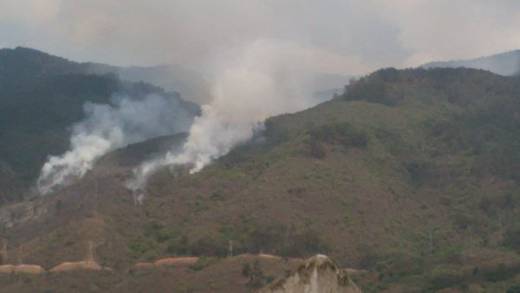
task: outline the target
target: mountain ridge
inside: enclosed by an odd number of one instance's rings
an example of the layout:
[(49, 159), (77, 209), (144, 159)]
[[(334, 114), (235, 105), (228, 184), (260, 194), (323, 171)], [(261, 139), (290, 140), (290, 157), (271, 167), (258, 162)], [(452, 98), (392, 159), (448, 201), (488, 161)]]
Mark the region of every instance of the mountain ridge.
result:
[(422, 65), (423, 68), (439, 68), (437, 67), (452, 68), (463, 67), (470, 68), (487, 70), (497, 74), (507, 76), (520, 74), (520, 49), (502, 53), (471, 59), (444, 61), (435, 61)]
[(18, 47), (14, 49), (0, 49), (0, 167), (0, 173), (3, 178), (13, 178), (8, 180), (0, 180), (0, 204), (6, 201), (21, 199), (29, 193), (43, 164), (50, 155), (59, 155), (67, 150), (72, 126), (86, 117), (84, 106), (87, 103), (95, 104), (114, 105), (113, 98), (116, 95), (130, 97), (136, 101), (142, 100), (153, 93), (171, 101), (177, 101), (180, 108), (184, 109), (194, 117), (200, 110), (198, 105), (182, 99), (178, 93), (166, 91), (154, 85), (139, 82), (135, 83), (121, 80), (113, 74), (96, 75), (86, 72), (84, 65), (33, 49)]

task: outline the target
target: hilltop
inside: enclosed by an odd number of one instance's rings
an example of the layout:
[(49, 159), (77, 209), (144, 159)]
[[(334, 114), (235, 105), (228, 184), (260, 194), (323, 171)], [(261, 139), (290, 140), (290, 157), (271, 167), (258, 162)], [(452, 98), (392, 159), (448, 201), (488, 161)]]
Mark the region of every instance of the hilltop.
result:
[(459, 67), (478, 69), (490, 71), (497, 74), (505, 76), (515, 75), (520, 73), (520, 50), (515, 50), (494, 55), (465, 60), (441, 61), (428, 63), (422, 66), (424, 68), (461, 68)]

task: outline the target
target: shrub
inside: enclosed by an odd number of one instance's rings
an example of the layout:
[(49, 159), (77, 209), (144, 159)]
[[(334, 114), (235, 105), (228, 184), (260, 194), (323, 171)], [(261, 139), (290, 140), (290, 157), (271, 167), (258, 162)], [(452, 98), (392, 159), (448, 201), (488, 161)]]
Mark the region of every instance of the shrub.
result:
[(492, 215), (502, 212), (502, 210), (511, 209), (516, 205), (512, 193), (506, 193), (508, 194), (492, 195), (484, 196), (479, 203), (479, 208), (487, 214)]
[(188, 238), (184, 235), (183, 236), (172, 239), (170, 239), (167, 243), (166, 251), (168, 254), (175, 255), (191, 255), (191, 250), (189, 246), (189, 242)]
[(513, 277), (519, 272), (520, 268), (516, 266), (508, 266), (504, 264), (500, 264), (495, 268), (491, 270), (487, 270), (483, 272), (483, 274), (486, 280), (492, 282), (497, 282), (509, 279)]
[(351, 101), (361, 100), (374, 103), (378, 103), (386, 105), (392, 105), (395, 103), (390, 99), (388, 99), (387, 94), (386, 86), (384, 81), (373, 78), (364, 78), (357, 81), (346, 87), (344, 96), (344, 100)]
[[(326, 253), (330, 250), (328, 245), (320, 238), (318, 233), (308, 228), (300, 230), (295, 228), (277, 224), (269, 225), (259, 225), (253, 223), (249, 223), (236, 227), (227, 227), (221, 231), (222, 239), (234, 240), (234, 253), (251, 253), (266, 252), (291, 257), (304, 257), (320, 253)], [(227, 242), (221, 240), (220, 246), (224, 248), (223, 253), (227, 252)]]
[(504, 245), (517, 250), (520, 250), (520, 224), (515, 224), (507, 230), (504, 236)]
[(326, 253), (330, 250), (328, 246), (320, 238), (314, 231), (306, 230), (302, 232), (292, 236), (289, 240), (289, 244), (280, 251), (281, 255), (286, 256), (294, 256), (299, 257), (312, 255), (318, 253)]
[(145, 239), (139, 238), (129, 243), (128, 246), (130, 253), (134, 258), (150, 258), (156, 256), (158, 253), (157, 248), (158, 250), (157, 244), (149, 239)]
[(405, 168), (409, 174), (410, 182), (415, 186), (420, 186), (428, 182), (433, 181), (433, 175), (431, 163), (423, 161), (416, 160), (412, 160), (405, 163)]
[(202, 238), (201, 238), (194, 242), (189, 245), (192, 254), (196, 256), (220, 256), (222, 257), (227, 255), (227, 243), (222, 239), (217, 239), (207, 236)]
[(442, 267), (436, 267), (432, 272), (430, 282), (432, 288), (436, 290), (451, 287), (462, 283), (463, 279), (463, 274), (461, 271), (454, 268)]
[(175, 232), (167, 227), (160, 223), (155, 221), (150, 221), (152, 222), (147, 223), (144, 228), (144, 236), (148, 238), (152, 239), (160, 243), (162, 243), (174, 238), (175, 238)]
[(264, 134), (267, 140), (267, 143), (270, 144), (275, 145), (283, 142), (287, 140), (289, 136), (289, 131), (285, 128), (281, 127), (281, 126), (276, 124), (273, 118), (270, 118), (266, 120), (264, 124), (265, 128)]
[(315, 140), (310, 140), (309, 145), (310, 151), (310, 155), (315, 158), (318, 159), (323, 159), (326, 155), (325, 149), (323, 145), (319, 142)]
[(242, 268), (242, 275), (248, 278), (247, 286), (255, 289), (260, 288), (266, 285), (275, 279), (271, 276), (265, 275), (261, 267), (260, 268), (260, 264), (257, 259), (251, 266), (249, 263), (244, 264)]
[(199, 271), (205, 268), (214, 263), (218, 259), (211, 257), (205, 257), (203, 256), (198, 259), (196, 263), (189, 267), (195, 271)]
[(309, 146), (317, 145), (323, 142), (331, 144), (340, 144), (346, 148), (353, 147), (363, 148), (367, 146), (368, 142), (368, 136), (363, 132), (355, 128), (348, 123), (340, 123), (338, 124), (326, 125), (319, 127), (311, 129), (309, 132), (310, 137), (309, 142)]

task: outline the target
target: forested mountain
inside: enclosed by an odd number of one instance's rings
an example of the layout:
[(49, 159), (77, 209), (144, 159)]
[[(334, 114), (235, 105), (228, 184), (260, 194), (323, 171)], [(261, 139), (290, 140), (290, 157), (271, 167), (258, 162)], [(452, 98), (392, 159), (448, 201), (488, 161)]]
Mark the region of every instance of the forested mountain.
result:
[(0, 49), (0, 202), (21, 197), (34, 182), (39, 171), (48, 156), (61, 154), (68, 148), (69, 128), (84, 117), (84, 106), (86, 102), (105, 104), (110, 104), (114, 94), (125, 95), (138, 100), (150, 94), (157, 94), (181, 101), (182, 106), (195, 115), (198, 111), (198, 106), (192, 103), (183, 101), (177, 92), (167, 92), (156, 86), (140, 82), (136, 83), (123, 81), (113, 74), (97, 75), (88, 73), (87, 66), (31, 49), (21, 47), (14, 49)]
[[(247, 280), (239, 274), (217, 274), (217, 270), (232, 272), (245, 263), (232, 258), (225, 259), (231, 240), (235, 254), (264, 252), (291, 258), (326, 253), (337, 260), (340, 266), (367, 269), (354, 279), (365, 292), (431, 292), (443, 289), (504, 292), (517, 282), (520, 269), (520, 176), (520, 83), (518, 77), (504, 77), (480, 69), (440, 69), (380, 70), (349, 85), (343, 94), (328, 102), (298, 113), (272, 117), (266, 121), (266, 130), (255, 140), (239, 147), (198, 173), (189, 175), (182, 169), (164, 169), (150, 179), (145, 200), (139, 206), (124, 185), (138, 154), (156, 149), (156, 143), (147, 142), (125, 148), (106, 156), (83, 180), (45, 198), (0, 209), (3, 237), (9, 240), (9, 254), (48, 268), (63, 262), (81, 258), (88, 243), (95, 243), (96, 260), (118, 272), (126, 272), (136, 263), (173, 255), (201, 256), (207, 262), (183, 273), (186, 277), (172, 289), (205, 292), (197, 276), (207, 274), (204, 281), (215, 292), (228, 292), (234, 286), (245, 288)], [(93, 279), (78, 278), (75, 286), (94, 286), (110, 288), (126, 288), (134, 282), (154, 282), (158, 287), (168, 281), (154, 273), (99, 274)], [(67, 283), (51, 284), (41, 277), (33, 279), (32, 285), (11, 281), (10, 288), (48, 287), (58, 290)], [(169, 138), (181, 144), (183, 136)]]

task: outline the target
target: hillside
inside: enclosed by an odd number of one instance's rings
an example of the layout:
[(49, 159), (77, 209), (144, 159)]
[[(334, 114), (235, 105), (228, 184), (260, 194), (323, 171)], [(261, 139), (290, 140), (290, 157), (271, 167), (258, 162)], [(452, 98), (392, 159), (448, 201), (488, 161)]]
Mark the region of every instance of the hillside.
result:
[(70, 129), (73, 124), (83, 119), (85, 103), (111, 104), (114, 94), (132, 97), (138, 101), (150, 94), (157, 94), (177, 101), (194, 116), (198, 111), (198, 106), (192, 103), (183, 101), (177, 93), (170, 93), (150, 84), (122, 81), (114, 75), (96, 75), (86, 73), (84, 65), (28, 48), (0, 49), (0, 205), (4, 202), (19, 199), (35, 181), (39, 171), (48, 156), (61, 154), (67, 149)]
[(518, 74), (520, 73), (520, 50), (513, 51), (477, 58), (473, 59), (433, 62), (423, 65), (422, 68), (458, 68), (460, 67), (487, 70), (500, 75), (508, 76)]
[[(4, 238), (9, 240), (9, 261), (21, 260), (49, 268), (62, 262), (83, 259), (86, 244), (94, 241), (96, 254), (101, 265), (123, 272), (137, 261), (148, 261), (169, 255), (224, 256), (232, 239), (236, 254), (264, 252), (290, 257), (304, 257), (319, 253), (329, 253), (341, 266), (367, 269), (377, 277), (354, 279), (366, 292), (411, 292), (449, 288), (456, 290), (470, 288), (501, 293), (520, 280), (520, 230), (517, 224), (520, 205), (519, 173), (520, 167), (520, 84), (517, 77), (504, 77), (480, 70), (464, 69), (399, 70), (385, 69), (376, 72), (350, 85), (344, 95), (303, 112), (270, 118), (266, 123), (266, 131), (253, 142), (239, 147), (199, 173), (190, 176), (182, 169), (165, 169), (151, 179), (143, 205), (138, 205), (124, 185), (134, 163), (123, 150), (102, 160), (83, 180), (51, 196), (15, 205), (0, 208), (0, 220)], [(148, 147), (129, 147), (138, 153)]]

